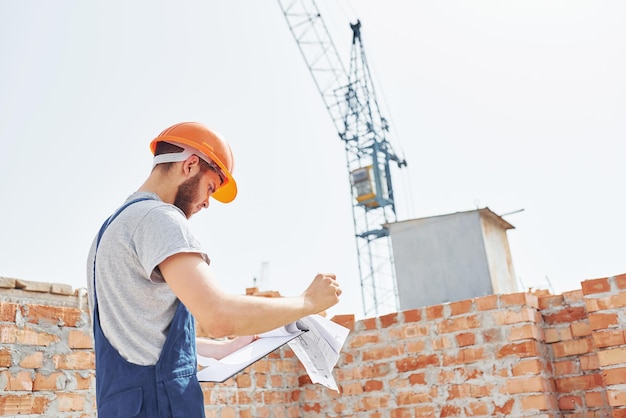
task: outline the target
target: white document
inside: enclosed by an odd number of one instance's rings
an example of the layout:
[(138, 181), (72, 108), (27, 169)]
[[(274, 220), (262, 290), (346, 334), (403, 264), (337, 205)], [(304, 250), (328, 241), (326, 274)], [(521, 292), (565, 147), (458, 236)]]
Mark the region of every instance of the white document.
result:
[(219, 360), (199, 355), (197, 357), (198, 365), (205, 367), (197, 373), (198, 381), (223, 382), (278, 348), (307, 331), (297, 327), (301, 326), (300, 321), (278, 328), (260, 335), (258, 339)]
[(332, 375), (332, 370), (338, 361), (341, 349), (349, 333), (349, 329), (333, 322), (319, 315), (311, 315), (295, 322), (260, 335), (258, 339), (225, 357), (220, 360), (205, 357), (198, 355), (198, 364), (205, 367), (197, 373), (198, 381), (223, 382), (234, 375), (278, 348), (287, 343), (294, 352), (305, 368), (313, 383), (319, 383), (333, 390), (338, 391), (337, 385)]
[(310, 331), (292, 340), (288, 343), (305, 368), (312, 382), (322, 384), (330, 389), (339, 392), (337, 385), (332, 375), (332, 371), (338, 361), (341, 349), (349, 333), (349, 329), (333, 322), (319, 315), (313, 315), (304, 318), (300, 321)]

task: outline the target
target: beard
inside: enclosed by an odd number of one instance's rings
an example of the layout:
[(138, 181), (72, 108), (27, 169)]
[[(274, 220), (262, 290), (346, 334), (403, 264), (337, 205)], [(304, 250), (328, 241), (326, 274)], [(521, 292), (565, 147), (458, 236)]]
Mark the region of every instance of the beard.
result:
[(195, 204), (193, 203), (199, 201), (198, 190), (198, 185), (200, 181), (200, 173), (197, 173), (195, 176), (188, 179), (179, 186), (175, 198), (174, 205), (182, 211), (188, 219), (193, 215)]

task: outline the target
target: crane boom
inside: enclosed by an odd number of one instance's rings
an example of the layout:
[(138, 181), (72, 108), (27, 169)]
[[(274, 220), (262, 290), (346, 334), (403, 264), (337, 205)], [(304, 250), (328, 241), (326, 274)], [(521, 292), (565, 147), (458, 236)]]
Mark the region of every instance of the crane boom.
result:
[(391, 242), (385, 225), (396, 221), (396, 211), (391, 176), (390, 162), (395, 162), (399, 168), (405, 166), (406, 162), (397, 156), (387, 138), (389, 127), (385, 118), (381, 116), (362, 41), (360, 20), (350, 25), (353, 33), (349, 67), (347, 72), (314, 0), (278, 0), (291, 32), (295, 39), (339, 135), (345, 146), (347, 166), (351, 185), (352, 208), (364, 315), (387, 313), (398, 310), (399, 306)]

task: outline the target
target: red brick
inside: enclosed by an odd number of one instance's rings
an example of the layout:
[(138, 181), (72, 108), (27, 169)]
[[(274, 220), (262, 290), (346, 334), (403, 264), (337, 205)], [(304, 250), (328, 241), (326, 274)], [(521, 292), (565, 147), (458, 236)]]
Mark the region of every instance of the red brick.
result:
[(453, 405), (443, 405), (441, 409), (441, 411), (439, 417), (456, 417), (461, 416), (462, 412), (462, 411), (459, 406)]
[(40, 351), (37, 351), (32, 353), (25, 355), (19, 360), (19, 366), (23, 368), (30, 369), (37, 369), (42, 367), (44, 358), (44, 353)]
[(437, 324), (438, 333), (441, 334), (454, 332), (461, 331), (478, 328), (482, 325), (476, 314), (470, 316), (464, 316), (451, 318), (447, 320), (442, 321)]
[[(39, 331), (30, 327), (22, 328), (15, 328), (10, 332), (14, 340), (10, 342), (22, 345), (43, 346), (47, 346), (52, 343), (60, 340), (58, 336), (48, 333)], [(4, 333), (2, 329), (2, 325), (0, 325), (0, 332), (2, 332), (4, 340)]]
[(354, 331), (355, 319), (355, 315), (353, 314), (345, 314), (341, 315), (337, 315), (333, 316), (332, 321), (333, 322), (343, 326), (347, 328), (351, 331)]
[(403, 405), (420, 404), (427, 403), (432, 401), (432, 397), (429, 393), (421, 392), (415, 392), (412, 391), (408, 392), (402, 392), (398, 393), (396, 397), (396, 401), (398, 405)]
[(412, 322), (417, 322), (422, 320), (422, 310), (420, 309), (415, 309), (413, 310), (404, 311), (403, 313), (404, 317), (404, 321), (405, 323)]
[[(427, 336), (429, 333), (429, 329), (426, 325), (418, 323), (410, 323), (399, 328), (400, 331), (396, 338), (406, 339)], [(390, 336), (392, 331), (390, 330)]]
[(78, 351), (67, 354), (54, 355), (52, 359), (56, 369), (71, 370), (82, 370), (80, 369), (89, 370), (94, 369), (95, 365), (95, 357), (92, 351)]
[(65, 389), (65, 385), (67, 380), (62, 372), (57, 372), (49, 373), (45, 375), (38, 372), (35, 377), (33, 384), (32, 391), (54, 391), (61, 390)]
[(419, 353), (423, 351), (425, 346), (425, 341), (412, 341), (414, 342), (409, 342), (405, 344), (404, 349), (405, 347), (405, 354), (415, 353)]
[(381, 328), (387, 328), (398, 323), (398, 314), (394, 312), (395, 313), (390, 313), (379, 317)]
[(536, 313), (536, 309), (524, 307), (518, 311), (505, 310), (499, 311), (493, 313), (495, 321), (499, 325), (510, 325), (518, 323), (527, 322), (537, 323)]
[(18, 304), (7, 302), (0, 302), (0, 322), (16, 322), (16, 313), (18, 308)]
[(517, 292), (519, 293), (505, 294), (500, 295), (500, 307), (525, 306), (530, 306), (538, 309), (538, 300), (537, 296), (528, 293), (522, 292)]
[(620, 274), (622, 275), (615, 276), (614, 279), (616, 284), (619, 289), (626, 289), (626, 274)]
[(367, 350), (362, 353), (362, 361), (374, 361), (394, 357), (399, 356), (403, 353), (401, 347), (391, 346), (384, 346), (380, 348), (372, 348)]
[(589, 315), (589, 323), (592, 330), (606, 329), (619, 324), (618, 317), (616, 313), (593, 313)]
[(551, 395), (545, 394), (536, 394), (532, 395), (526, 396), (521, 399), (521, 403), (522, 409), (526, 411), (531, 410), (549, 411), (554, 409), (555, 405), (554, 399)]
[(443, 305), (432, 305), (434, 306), (430, 306), (426, 307), (426, 319), (429, 321), (436, 319), (444, 318), (443, 317)]
[(441, 337), (432, 339), (431, 343), (433, 350), (442, 350), (448, 348), (449, 348), (453, 345), (449, 336), (443, 336)]
[(404, 358), (395, 362), (396, 368), (400, 373), (413, 370), (421, 369), (430, 366), (440, 366), (440, 361), (437, 355), (431, 354), (433, 355), (423, 355), (411, 357)]
[(354, 374), (354, 379), (364, 379), (369, 378), (382, 377), (386, 376), (390, 374), (391, 368), (390, 364), (387, 362), (381, 364), (365, 365), (361, 367), (356, 368)]
[(609, 405), (604, 390), (596, 392), (585, 392), (585, 402), (588, 407), (595, 408)]
[(391, 412), (390, 418), (412, 418), (413, 416), (410, 409), (404, 408), (394, 408)]
[(460, 333), (455, 336), (456, 342), (457, 342), (457, 346), (462, 347), (466, 346), (473, 345), (476, 343), (476, 338), (475, 334), (471, 333)]
[(474, 303), (476, 307), (476, 309), (480, 311), (493, 310), (498, 308), (498, 295), (490, 295), (486, 296), (480, 297), (474, 299)]
[(555, 376), (564, 376), (576, 374), (580, 374), (580, 369), (577, 361), (569, 359), (571, 360), (564, 360), (560, 361), (556, 360), (553, 362), (554, 372)]
[(577, 321), (579, 322), (575, 322), (571, 323), (570, 327), (571, 331), (573, 337), (582, 337), (591, 335), (591, 328), (589, 323), (584, 321)]
[(626, 406), (626, 391), (622, 390), (609, 390), (607, 391), (608, 403), (613, 407), (621, 407)]
[(539, 359), (532, 359), (528, 360), (522, 360), (512, 365), (511, 371), (513, 376), (531, 375), (538, 375), (543, 371), (543, 367)]
[(575, 290), (567, 291), (562, 294), (566, 303), (571, 304), (578, 302), (582, 302), (584, 300), (584, 296), (582, 290), (583, 289), (577, 289)]
[(468, 313), (472, 311), (473, 304), (473, 300), (462, 300), (464, 301), (459, 301), (450, 303), (450, 308), (452, 317), (453, 316), (455, 316)]
[(551, 347), (553, 351), (555, 357), (565, 357), (575, 355), (585, 354), (593, 351), (593, 344), (590, 337), (585, 338), (560, 342), (552, 344)]
[(489, 406), (487, 402), (479, 401), (474, 402), (470, 402), (468, 406), (465, 408), (465, 412), (466, 416), (486, 416), (490, 415), (489, 410)]
[(68, 344), (71, 349), (93, 349), (93, 341), (91, 332), (85, 330), (81, 330), (75, 329), (70, 331), (68, 335)]
[(373, 330), (377, 329), (376, 318), (367, 318), (360, 321), (363, 326), (364, 326), (365, 330)]
[(9, 348), (2, 348), (4, 349), (0, 349), (0, 367), (2, 367), (7, 368), (11, 366), (11, 353)]
[(412, 385), (425, 385), (426, 383), (426, 377), (425, 373), (414, 373), (416, 374), (411, 374), (409, 377), (409, 383)]
[(510, 394), (514, 394), (538, 392), (550, 391), (550, 386), (544, 377), (538, 376), (532, 376), (528, 377), (509, 378), (501, 389), (501, 393)]
[(597, 353), (591, 353), (588, 355), (584, 355), (579, 357), (580, 366), (582, 371), (596, 370), (600, 368), (599, 362), (598, 358)]
[(536, 341), (529, 340), (531, 341), (526, 341), (504, 345), (497, 353), (497, 358), (501, 358), (513, 355), (521, 358), (526, 357), (534, 357), (539, 355), (539, 349)]
[(26, 391), (31, 392), (33, 389), (33, 382), (30, 371), (19, 371), (15, 373), (8, 373), (7, 376), (8, 380), (7, 385), (7, 390), (12, 391)]
[(25, 312), (28, 322), (36, 324), (47, 323), (64, 326), (75, 327), (81, 316), (82, 311), (77, 308), (42, 305), (26, 305)]
[(44, 397), (31, 395), (14, 395), (4, 395), (0, 397), (0, 415), (10, 415), (8, 416), (33, 414), (36, 415), (42, 415), (45, 411), (50, 401)]
[(588, 391), (603, 386), (603, 377), (599, 374), (589, 374), (587, 375), (577, 376), (555, 379), (556, 387), (557, 391), (563, 393), (568, 393), (576, 391)]
[(599, 363), (601, 367), (606, 366), (626, 363), (626, 346), (621, 348), (617, 348), (602, 350), (597, 352)]
[(485, 397), (491, 394), (493, 388), (489, 385), (481, 385), (469, 384), (466, 383), (462, 384), (456, 384), (448, 385), (448, 401), (461, 398), (478, 398)]
[(576, 321), (583, 319), (587, 317), (587, 310), (583, 307), (575, 307), (569, 306), (555, 313), (543, 315), (544, 321), (548, 324), (570, 323)]
[(583, 399), (579, 396), (564, 396), (559, 398), (558, 405), (560, 410), (570, 410), (581, 409), (583, 405)]
[(547, 295), (545, 296), (540, 296), (538, 299), (538, 306), (540, 310), (545, 310), (551, 308), (563, 306), (564, 302), (564, 297), (561, 295)]
[(626, 344), (626, 338), (625, 331), (612, 329), (613, 330), (599, 330), (593, 333), (592, 338), (595, 347), (600, 348), (623, 345)]
[(380, 338), (378, 333), (363, 333), (361, 334), (357, 334), (352, 337), (348, 342), (348, 347), (353, 348), (357, 348), (362, 347), (369, 344), (374, 344), (379, 342)]
[(95, 371), (84, 376), (82, 377), (81, 372), (72, 374), (76, 385), (76, 390), (87, 390), (95, 388), (95, 375)]
[(414, 408), (413, 411), (415, 415), (415, 417), (432, 417), (436, 416), (436, 411), (434, 407), (429, 405), (424, 405), (426, 406), (419, 406)]
[(598, 278), (600, 279), (595, 279), (583, 281), (581, 284), (584, 295), (596, 294), (597, 293), (602, 293), (610, 291), (610, 284), (607, 278)]
[(609, 298), (609, 302), (607, 308), (610, 309), (619, 309), (625, 307), (626, 307), (626, 292), (623, 292), (616, 295), (614, 295)]
[(457, 355), (444, 355), (443, 364), (445, 366), (470, 364), (484, 359), (485, 357), (484, 348), (467, 347), (459, 350)]
[(359, 404), (361, 409), (367, 411), (375, 409), (380, 409), (388, 407), (391, 394), (378, 394), (380, 395), (364, 396), (360, 397)]
[(533, 324), (525, 324), (511, 328), (509, 336), (508, 341), (512, 341), (530, 339), (541, 340), (541, 332), (537, 325)]
[(358, 395), (362, 394), (364, 390), (362, 384), (359, 382), (349, 382), (342, 385), (341, 386), (341, 392), (342, 394), (347, 396), (354, 395)]
[(383, 389), (383, 385), (382, 381), (378, 380), (369, 380), (365, 382), (364, 389), (366, 392), (379, 391)]
[(606, 385), (615, 385), (626, 384), (626, 367), (618, 367), (620, 368), (606, 369), (603, 372), (604, 377)]

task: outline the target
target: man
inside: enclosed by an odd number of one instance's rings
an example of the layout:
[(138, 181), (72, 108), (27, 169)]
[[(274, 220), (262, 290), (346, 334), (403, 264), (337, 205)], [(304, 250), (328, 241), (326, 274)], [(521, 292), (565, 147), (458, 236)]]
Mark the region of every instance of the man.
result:
[(87, 266), (87, 277), (94, 332), (96, 363), (96, 392), (99, 417), (204, 417), (203, 395), (197, 380), (195, 318), (205, 332), (214, 337), (243, 336), (222, 342), (198, 341), (197, 349), (202, 355), (219, 358), (250, 342), (253, 335), (285, 325), (305, 316), (323, 311), (336, 304), (341, 291), (333, 274), (318, 274), (299, 297), (265, 298), (229, 294), (223, 291), (209, 268), (209, 259), (189, 230), (188, 218), (209, 205), (209, 197), (227, 204), (237, 196), (237, 186), (232, 174), (234, 162), (230, 147), (220, 136), (200, 123), (186, 122), (170, 126), (152, 141), (153, 169), (145, 182), (103, 225), (90, 250)]

